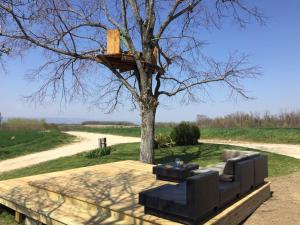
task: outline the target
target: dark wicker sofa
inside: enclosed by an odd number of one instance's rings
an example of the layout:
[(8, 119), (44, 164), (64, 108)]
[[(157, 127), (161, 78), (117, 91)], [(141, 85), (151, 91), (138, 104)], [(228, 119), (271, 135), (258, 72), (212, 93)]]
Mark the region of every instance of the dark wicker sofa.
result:
[[(183, 182), (175, 185), (169, 184), (144, 191), (139, 194), (139, 203), (144, 205), (146, 213), (180, 222), (186, 224), (196, 224), (203, 220), (218, 209), (227, 205), (264, 183), (264, 179), (268, 176), (267, 161), (267, 156), (256, 153), (247, 154), (243, 154), (232, 158), (227, 158), (222, 172), (218, 164), (217, 169), (213, 168), (195, 170), (194, 175), (188, 178)], [(225, 181), (220, 177), (225, 174), (233, 179)]]
[(194, 223), (208, 214), (216, 208), (218, 204), (218, 173), (215, 171), (210, 171), (190, 177), (184, 182), (174, 185), (169, 184), (141, 192), (139, 196), (139, 203), (145, 206), (145, 213), (153, 214), (154, 215), (184, 223)]

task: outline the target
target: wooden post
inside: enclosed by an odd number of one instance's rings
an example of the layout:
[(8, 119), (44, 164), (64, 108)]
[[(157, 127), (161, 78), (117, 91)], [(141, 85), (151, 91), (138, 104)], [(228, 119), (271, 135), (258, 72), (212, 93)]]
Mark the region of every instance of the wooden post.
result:
[(23, 222), (24, 218), (23, 214), (19, 213), (21, 212), (15, 211), (15, 219), (16, 223), (18, 223), (19, 224)]
[(108, 30), (107, 33), (107, 49), (106, 54), (120, 54), (120, 31), (116, 29), (117, 30)]
[(107, 143), (106, 138), (99, 138), (99, 148), (103, 148), (107, 147)]

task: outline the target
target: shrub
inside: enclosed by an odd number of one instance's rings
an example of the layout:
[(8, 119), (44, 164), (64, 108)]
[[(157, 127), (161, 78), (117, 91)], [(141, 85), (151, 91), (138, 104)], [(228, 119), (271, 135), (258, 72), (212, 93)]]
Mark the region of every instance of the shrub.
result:
[(199, 139), (200, 139), (200, 132), (199, 128), (195, 125), (191, 123), (185, 122), (181, 122), (181, 123), (174, 127), (171, 133), (171, 139), (175, 141), (176, 145), (195, 145), (197, 144)]
[(112, 151), (112, 148), (110, 147), (106, 147), (102, 148), (99, 148), (88, 152), (82, 153), (83, 156), (89, 158), (100, 158), (106, 155), (110, 155)]
[(175, 144), (171, 137), (170, 136), (170, 135), (162, 133), (159, 133), (159, 134), (155, 136), (155, 148), (165, 148), (174, 146)]

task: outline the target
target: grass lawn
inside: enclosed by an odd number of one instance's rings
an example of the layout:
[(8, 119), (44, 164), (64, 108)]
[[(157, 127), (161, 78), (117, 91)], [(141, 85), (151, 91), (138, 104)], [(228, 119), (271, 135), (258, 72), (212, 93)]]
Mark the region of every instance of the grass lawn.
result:
[(42, 131), (22, 130), (14, 131), (0, 130), (0, 160), (2, 160), (19, 156), (37, 152), (47, 150), (51, 148), (71, 142), (74, 138), (73, 136), (66, 134), (56, 130), (51, 130), (46, 132)]
[(258, 142), (277, 143), (300, 144), (300, 128), (207, 128), (202, 130), (202, 138), (209, 138), (224, 139), (231, 140), (252, 141)]
[[(232, 140), (249, 141), (257, 142), (274, 143), (281, 143), (296, 144), (300, 144), (300, 128), (202, 128), (201, 131), (201, 138), (210, 139), (219, 139)], [(97, 128), (93, 128), (81, 126), (73, 126), (67, 128), (72, 130), (92, 132), (99, 133), (104, 133), (125, 136), (140, 137), (140, 128), (136, 127), (130, 128), (117, 128), (109, 127)], [(167, 133), (169, 134), (172, 130), (172, 128), (168, 128), (156, 127), (156, 133)]]
[[(98, 158), (88, 158), (80, 154), (68, 157), (61, 158), (36, 165), (30, 167), (7, 172), (0, 174), (0, 180), (27, 176), (76, 168), (124, 160), (138, 160), (139, 156), (139, 143), (132, 143), (128, 144), (114, 145), (114, 151), (109, 155)], [(186, 162), (193, 162), (197, 163), (201, 166), (207, 166), (219, 162), (221, 157), (222, 151), (225, 148), (244, 150), (250, 150), (245, 148), (222, 145), (210, 144), (199, 144), (201, 145), (193, 146), (175, 147), (164, 149), (156, 150), (155, 163), (162, 163), (172, 161), (177, 157)], [(269, 177), (278, 176), (288, 174), (300, 170), (300, 160), (285, 156), (270, 153), (266, 153), (269, 158)]]

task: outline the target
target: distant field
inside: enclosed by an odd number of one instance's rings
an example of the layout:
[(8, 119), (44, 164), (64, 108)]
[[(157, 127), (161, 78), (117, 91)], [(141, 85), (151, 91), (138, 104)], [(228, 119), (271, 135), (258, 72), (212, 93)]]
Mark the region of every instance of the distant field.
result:
[(260, 142), (275, 143), (279, 143), (300, 144), (300, 128), (207, 128), (202, 130), (202, 138), (211, 138), (231, 140), (251, 141)]
[(0, 130), (0, 160), (2, 160), (32, 153), (47, 150), (51, 148), (71, 142), (75, 138), (71, 136), (60, 132), (55, 130), (47, 131), (22, 130), (14, 131)]
[[(300, 144), (300, 128), (202, 128), (201, 131), (201, 138), (208, 139), (221, 139), (232, 140), (249, 141), (258, 142), (275, 143), (279, 143)], [(80, 126), (74, 126), (72, 127), (68, 127), (68, 129), (74, 130), (91, 132), (112, 134), (125, 136), (140, 137), (140, 128), (136, 127), (132, 128), (115, 128), (111, 127), (99, 128), (95, 128)], [(165, 128), (158, 127), (156, 129), (156, 133), (171, 133), (172, 128)]]
[[(14, 178), (27, 176), (64, 170), (100, 164), (126, 160), (139, 160), (139, 143), (131, 143), (129, 144), (121, 144), (113, 146), (114, 150), (111, 155), (107, 155), (100, 158), (88, 158), (83, 155), (85, 154), (78, 154), (73, 156), (61, 158), (25, 168), (7, 172), (0, 174), (0, 180), (4, 180)], [(210, 144), (200, 144), (196, 146), (186, 146), (166, 148), (166, 149), (155, 150), (155, 163), (163, 163), (173, 161), (177, 158), (179, 158), (185, 162), (193, 162), (198, 164), (203, 167), (211, 165), (221, 161), (222, 149), (254, 150), (251, 149), (233, 146)], [(267, 154), (269, 159), (269, 176), (279, 176), (291, 173), (300, 170), (300, 160), (298, 159), (276, 154), (264, 152), (264, 154)]]

